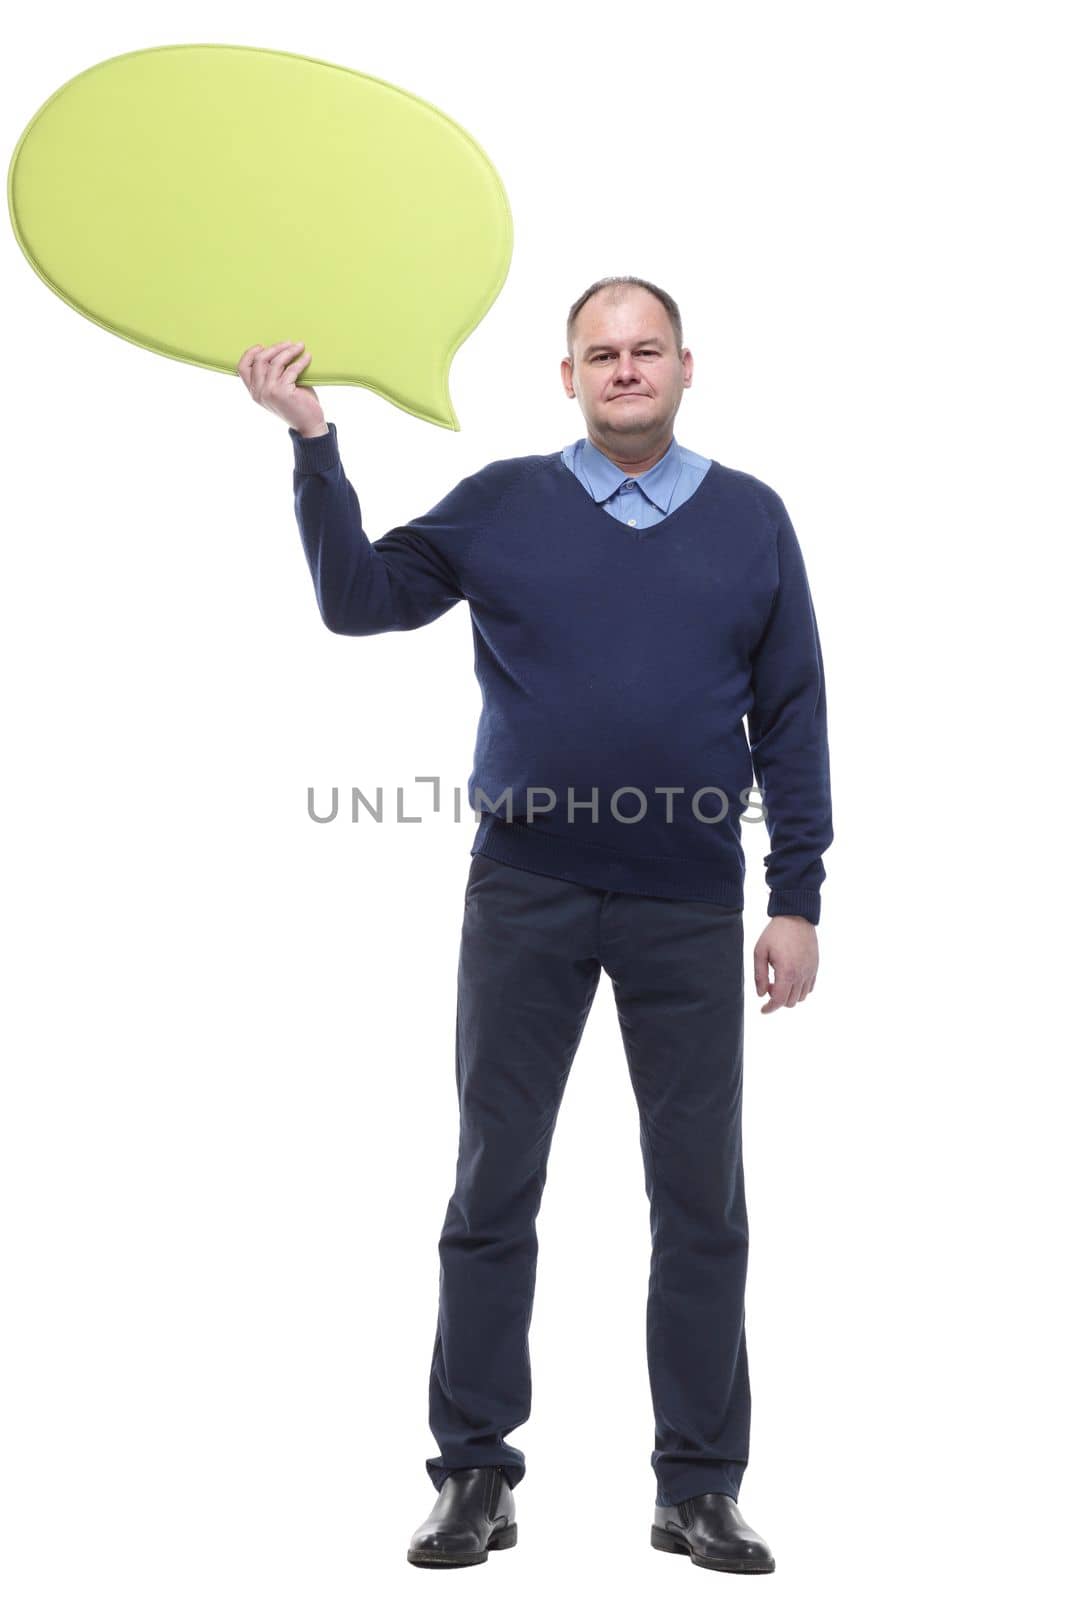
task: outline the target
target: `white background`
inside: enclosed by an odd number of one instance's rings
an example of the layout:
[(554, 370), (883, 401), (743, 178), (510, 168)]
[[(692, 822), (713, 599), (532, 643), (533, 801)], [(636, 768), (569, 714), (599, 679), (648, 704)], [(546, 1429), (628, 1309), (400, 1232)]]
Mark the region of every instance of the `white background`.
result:
[[(785, 499), (808, 562), (826, 664), (837, 841), (828, 855), (818, 988), (799, 1009), (748, 1017), (745, 1138), (752, 1241), (747, 1324), (755, 1408), (741, 1509), (773, 1546), (779, 1595), (822, 1596), (1057, 1591), (1063, 1421), (1057, 1201), (1062, 1063), (1057, 1005), (1064, 900), (1058, 771), (1062, 651), (1062, 57), (1052, 46), (1053, 7), (1033, 5), (394, 5), (117, 5), (23, 9), (2, 56), (5, 149), (59, 85), (105, 57), (170, 42), (242, 43), (329, 59), (404, 86), (461, 121), (498, 166), (514, 213), (514, 258), (504, 289), (451, 368), (460, 433), (428, 425), (358, 387), (320, 389), (372, 538), (424, 511), (461, 477), (500, 456), (554, 450), (585, 431), (558, 378), (567, 306), (601, 274), (633, 271), (675, 294), (696, 368), (674, 429), (680, 443), (769, 482)], [(239, 380), (146, 352), (77, 315), (35, 277), (8, 228), (3, 252), (5, 511), (2, 553), (4, 937), (0, 1383), (0, 1585), (10, 1597), (342, 1596), (427, 1583), (403, 1555), (432, 1502), (426, 1401), (437, 1297), (437, 1239), (455, 1171), (454, 971), (474, 820), (313, 825), (306, 787), (466, 785), (480, 703), (466, 606), (418, 632), (346, 640), (322, 627), (292, 511), (291, 447), (282, 422), (253, 405)], [(634, 1102), (606, 978), (566, 1090), (540, 1220), (532, 1420), (511, 1437), (528, 1456), (517, 1498), (521, 1542), (471, 1581), (524, 1596), (565, 1580), (645, 1591), (727, 1582), (650, 1550), (652, 1417), (643, 1344), (649, 1231)], [(748, 945), (764, 926), (763, 834), (750, 832)]]

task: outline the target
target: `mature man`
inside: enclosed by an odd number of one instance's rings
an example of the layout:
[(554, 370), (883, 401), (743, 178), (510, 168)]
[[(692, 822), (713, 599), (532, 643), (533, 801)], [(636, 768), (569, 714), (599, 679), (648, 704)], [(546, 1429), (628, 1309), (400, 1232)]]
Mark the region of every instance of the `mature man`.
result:
[(832, 838), (822, 654), (801, 552), (782, 499), (761, 480), (679, 446), (672, 425), (694, 367), (674, 298), (647, 280), (622, 276), (595, 282), (569, 310), (562, 386), (580, 406), (588, 433), (559, 452), (493, 461), (458, 485), (428, 513), (371, 543), (314, 390), (295, 381), (312, 357), (300, 345), (252, 346), (238, 368), (255, 399), (290, 422), (297, 520), (323, 620), (332, 631), (356, 636), (420, 627), (467, 599), (483, 701), (468, 796), (480, 818), (472, 846), (459, 953), (456, 1054), (460, 1131), (456, 1181), (440, 1238), (439, 1314), (430, 1370), (429, 1418), (440, 1453), (425, 1462), (438, 1500), (412, 1538), (407, 1559), (419, 1566), (471, 1565), (516, 1542), (514, 1491), (526, 1459), (505, 1437), (531, 1414), (530, 1330), (537, 1252), (536, 1225), (557, 1111), (602, 970), (610, 976), (638, 1113), (652, 1236), (646, 1349), (655, 1420), (653, 1546), (719, 1571), (772, 1572), (769, 1547), (742, 1518), (736, 1501), (748, 1457), (750, 1401), (744, 1306), (748, 1237), (741, 1144), (744, 983), (742, 814), (753, 806), (753, 775), (769, 829), (769, 921), (754, 950), (755, 986), (767, 1012), (797, 1005), (815, 986), (822, 857)]

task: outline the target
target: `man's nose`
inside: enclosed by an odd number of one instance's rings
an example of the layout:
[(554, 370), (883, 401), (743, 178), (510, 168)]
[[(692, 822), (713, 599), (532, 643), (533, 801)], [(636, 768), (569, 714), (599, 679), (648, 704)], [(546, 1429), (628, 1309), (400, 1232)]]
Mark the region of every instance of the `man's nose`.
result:
[(617, 382), (628, 382), (636, 376), (636, 368), (632, 356), (622, 352), (617, 359), (615, 376)]

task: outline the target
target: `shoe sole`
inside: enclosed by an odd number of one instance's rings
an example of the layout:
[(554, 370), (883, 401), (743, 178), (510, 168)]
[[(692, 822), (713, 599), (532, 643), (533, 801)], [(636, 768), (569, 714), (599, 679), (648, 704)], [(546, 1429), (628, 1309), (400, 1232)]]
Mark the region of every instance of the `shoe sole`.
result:
[(687, 1555), (694, 1564), (706, 1569), (737, 1574), (767, 1574), (775, 1571), (774, 1559), (756, 1564), (706, 1557), (696, 1554), (685, 1540), (655, 1525), (651, 1526), (651, 1543), (653, 1548), (664, 1552)]
[(511, 1548), (517, 1544), (517, 1523), (512, 1523), (492, 1535), (484, 1551), (471, 1554), (453, 1555), (441, 1552), (415, 1551), (408, 1549), (407, 1560), (413, 1565), (427, 1567), (447, 1567), (464, 1566), (485, 1563), (489, 1552)]

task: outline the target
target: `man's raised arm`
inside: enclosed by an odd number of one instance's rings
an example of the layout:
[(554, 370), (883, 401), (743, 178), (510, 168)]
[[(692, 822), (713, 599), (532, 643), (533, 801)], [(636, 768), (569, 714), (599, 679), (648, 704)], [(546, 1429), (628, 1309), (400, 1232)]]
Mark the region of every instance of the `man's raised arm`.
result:
[(339, 454), (335, 425), (326, 422), (315, 389), (296, 380), (312, 358), (301, 343), (286, 342), (265, 348), (256, 344), (244, 352), (237, 370), (255, 401), (287, 422), (295, 454), (293, 482), (297, 520), (322, 619), (330, 631), (351, 636), (417, 628), (431, 622), (465, 597), (459, 567), (485, 496), (475, 476), (464, 479), (419, 520), (394, 528), (372, 544), (364, 531), (358, 497), (345, 476)]
[(479, 501), (466, 478), (421, 518), (393, 529), (372, 543), (364, 532), (358, 496), (345, 475), (339, 456), (335, 424), (329, 423), (325, 435), (309, 438), (290, 427), (295, 456), (293, 479), (296, 515), (323, 622), (334, 633), (357, 636), (417, 628), (433, 621), (465, 597), (454, 564), (472, 529), (472, 514)]

